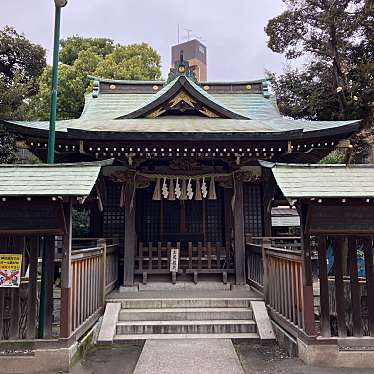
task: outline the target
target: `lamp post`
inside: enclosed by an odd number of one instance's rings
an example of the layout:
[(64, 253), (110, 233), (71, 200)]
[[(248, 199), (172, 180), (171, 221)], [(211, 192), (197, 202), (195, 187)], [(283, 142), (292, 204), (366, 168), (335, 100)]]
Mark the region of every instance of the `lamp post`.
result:
[[(48, 141), (48, 153), (47, 164), (54, 164), (55, 138), (55, 131), (57, 112), (57, 101), (58, 79), (59, 48), (60, 38), (61, 9), (67, 5), (68, 0), (54, 0), (55, 4), (55, 14), (54, 37), (53, 58), (52, 79), (51, 96), (50, 117)], [(47, 269), (46, 265), (47, 257), (47, 251), (51, 250), (48, 246), (49, 241), (47, 242), (44, 236), (42, 244), (42, 266), (41, 285), (40, 294), (39, 315), (38, 334), (38, 338), (43, 338), (45, 333), (46, 298), (46, 281)]]
[(54, 164), (55, 139), (55, 130), (57, 111), (57, 100), (58, 78), (59, 49), (60, 37), (61, 8), (66, 7), (68, 0), (54, 0), (55, 4), (55, 18), (54, 39), (53, 58), (52, 79), (51, 96), (50, 119), (49, 129), (48, 148), (48, 164)]

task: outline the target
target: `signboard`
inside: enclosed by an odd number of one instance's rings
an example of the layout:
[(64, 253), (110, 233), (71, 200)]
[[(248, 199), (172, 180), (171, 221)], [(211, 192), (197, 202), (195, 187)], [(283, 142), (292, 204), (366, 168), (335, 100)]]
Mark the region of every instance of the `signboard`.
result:
[(170, 255), (170, 272), (174, 273), (178, 272), (179, 268), (179, 248), (171, 248)]
[(13, 288), (19, 288), (21, 279), (22, 254), (0, 254), (0, 287)]

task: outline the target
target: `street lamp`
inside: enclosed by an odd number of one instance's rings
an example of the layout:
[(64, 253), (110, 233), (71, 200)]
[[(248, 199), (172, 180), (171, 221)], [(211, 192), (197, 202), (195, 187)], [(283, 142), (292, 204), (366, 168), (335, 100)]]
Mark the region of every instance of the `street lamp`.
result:
[(55, 131), (57, 111), (57, 100), (58, 78), (59, 49), (60, 37), (61, 8), (65, 7), (69, 0), (54, 0), (55, 4), (55, 18), (54, 39), (53, 58), (52, 79), (51, 96), (50, 119), (49, 129), (48, 148), (48, 164), (54, 164), (55, 139)]
[[(51, 96), (50, 117), (48, 141), (48, 157), (47, 161), (49, 165), (54, 163), (55, 139), (55, 131), (57, 111), (57, 101), (58, 79), (59, 48), (60, 38), (60, 31), (61, 9), (67, 5), (68, 0), (54, 0), (55, 4), (55, 15), (54, 38), (53, 58), (52, 79)], [(43, 338), (44, 336), (46, 305), (46, 271), (47, 251), (52, 249), (48, 248), (45, 236), (43, 241), (42, 264), (41, 287), (40, 295), (39, 312), (38, 338)]]

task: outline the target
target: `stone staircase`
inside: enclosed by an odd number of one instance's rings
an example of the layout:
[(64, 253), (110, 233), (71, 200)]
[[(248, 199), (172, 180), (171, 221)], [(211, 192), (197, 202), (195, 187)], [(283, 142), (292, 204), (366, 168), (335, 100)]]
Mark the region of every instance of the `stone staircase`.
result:
[[(108, 303), (99, 335), (98, 344), (125, 343), (131, 341), (143, 341), (149, 339), (227, 338), (232, 339), (243, 339), (259, 341), (264, 339), (257, 325), (252, 306), (253, 300), (243, 297), (237, 298), (228, 296), (216, 298), (212, 297), (180, 298), (125, 298)], [(274, 339), (273, 335), (264, 338), (270, 340)]]

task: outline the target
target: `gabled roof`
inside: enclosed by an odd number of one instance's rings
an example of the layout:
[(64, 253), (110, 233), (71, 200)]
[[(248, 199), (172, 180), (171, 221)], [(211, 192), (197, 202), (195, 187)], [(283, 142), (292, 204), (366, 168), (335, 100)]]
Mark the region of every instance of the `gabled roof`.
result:
[(0, 196), (12, 197), (21, 196), (60, 196), (87, 197), (91, 192), (97, 180), (102, 166), (112, 164), (112, 159), (107, 161), (91, 163), (59, 164), (49, 165), (45, 164), (19, 165), (0, 165)]
[(300, 164), (283, 164), (261, 161), (260, 164), (264, 167), (270, 168), (279, 187), (284, 195), (287, 199), (310, 198), (374, 198), (374, 165), (352, 165)]
[(168, 103), (181, 92), (185, 92), (189, 96), (186, 101), (190, 100), (192, 107), (194, 104), (191, 98), (202, 104), (204, 109), (214, 112), (218, 117), (232, 119), (248, 119), (250, 118), (230, 108), (208, 93), (190, 78), (183, 75), (178, 76), (168, 83), (160, 90), (155, 94), (151, 96), (144, 102), (131, 112), (121, 116), (117, 117), (117, 119), (123, 119), (125, 118), (132, 119), (145, 117), (162, 105)]

